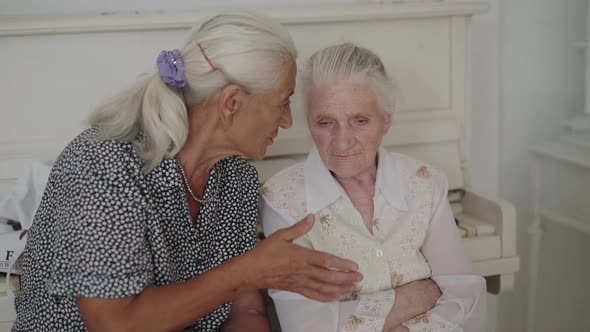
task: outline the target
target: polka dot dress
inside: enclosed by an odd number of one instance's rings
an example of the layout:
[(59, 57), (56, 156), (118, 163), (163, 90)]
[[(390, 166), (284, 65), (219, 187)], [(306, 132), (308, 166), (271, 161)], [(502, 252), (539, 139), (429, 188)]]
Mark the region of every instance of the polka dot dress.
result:
[[(216, 163), (210, 173), (204, 196), (205, 201), (195, 223), (191, 221), (179, 166), (176, 159), (166, 160), (148, 174), (142, 171), (142, 164), (131, 143), (96, 140), (98, 129), (92, 128), (82, 133), (68, 145), (54, 165), (42, 200), (29, 233), (23, 260), (22, 292), (16, 299), (17, 318), (12, 331), (86, 331), (74, 301), (77, 296), (112, 298), (123, 297), (141, 293), (144, 288), (185, 281), (251, 249), (255, 243), (258, 200), (258, 178), (256, 170), (241, 157), (231, 156)], [(192, 329), (198, 331), (217, 331), (229, 313), (231, 303), (226, 303), (193, 324)], [(194, 301), (200, 300), (197, 293)]]

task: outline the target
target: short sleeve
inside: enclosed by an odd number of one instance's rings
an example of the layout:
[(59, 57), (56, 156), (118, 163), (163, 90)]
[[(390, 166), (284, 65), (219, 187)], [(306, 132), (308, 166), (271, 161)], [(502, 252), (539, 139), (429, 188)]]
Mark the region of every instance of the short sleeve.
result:
[(76, 166), (77, 171), (63, 178), (66, 183), (60, 186), (64, 199), (56, 210), (56, 232), (53, 249), (53, 258), (47, 283), (48, 290), (51, 295), (73, 297), (77, 296), (111, 298), (122, 297), (138, 294), (153, 281), (153, 265), (146, 233), (147, 204), (141, 189), (140, 171), (132, 154), (102, 152), (94, 156), (94, 162), (81, 162)]

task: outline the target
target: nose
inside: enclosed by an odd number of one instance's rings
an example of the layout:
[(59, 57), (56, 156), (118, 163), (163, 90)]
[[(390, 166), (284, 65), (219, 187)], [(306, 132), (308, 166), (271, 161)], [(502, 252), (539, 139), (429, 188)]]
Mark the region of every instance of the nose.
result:
[(338, 151), (345, 151), (353, 147), (355, 143), (355, 138), (351, 130), (345, 126), (340, 126), (337, 130), (334, 140), (335, 146)]
[(292, 119), (292, 115), (290, 107), (288, 109), (282, 113), (281, 117), (279, 120), (279, 126), (284, 129), (288, 129), (288, 128), (292, 127), (292, 123), (293, 123)]

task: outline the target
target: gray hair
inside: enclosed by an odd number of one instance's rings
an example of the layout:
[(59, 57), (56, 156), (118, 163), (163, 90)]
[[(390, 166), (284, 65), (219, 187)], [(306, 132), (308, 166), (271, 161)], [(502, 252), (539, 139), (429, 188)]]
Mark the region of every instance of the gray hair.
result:
[[(235, 11), (218, 15), (193, 28), (181, 52), (184, 63), (187, 86), (179, 89), (166, 85), (157, 72), (147, 76), (119, 94), (109, 99), (92, 113), (89, 118), (90, 126), (101, 127), (101, 138), (132, 142), (135, 146), (139, 156), (145, 163), (146, 172), (153, 169), (165, 158), (172, 158), (185, 143), (188, 135), (188, 106), (205, 102), (214, 93), (228, 84), (238, 84), (249, 93), (255, 94), (271, 90), (279, 83), (290, 61), (295, 61), (297, 52), (290, 34), (284, 27), (268, 18), (251, 12)], [(212, 69), (198, 47), (197, 42), (201, 44), (206, 55), (217, 70)]]
[(387, 74), (384, 65), (378, 56), (370, 50), (365, 48), (359, 47), (351, 43), (345, 43), (322, 49), (314, 53), (308, 61), (303, 74), (303, 82), (304, 94), (307, 96), (310, 90), (325, 82), (340, 80), (355, 80), (367, 83), (371, 88), (377, 97), (378, 106), (382, 112), (393, 113), (395, 107), (394, 90), (394, 84)]

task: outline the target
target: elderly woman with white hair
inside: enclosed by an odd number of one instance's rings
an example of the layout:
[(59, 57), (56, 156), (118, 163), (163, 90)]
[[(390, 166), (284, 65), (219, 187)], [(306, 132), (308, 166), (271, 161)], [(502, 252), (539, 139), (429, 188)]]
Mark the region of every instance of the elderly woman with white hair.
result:
[[(380, 59), (372, 51), (349, 44), (343, 44), (319, 50), (310, 58), (303, 81), (307, 103), (307, 121), (315, 146), (305, 161), (282, 171), (266, 182), (261, 190), (264, 201), (261, 214), (265, 233), (269, 236), (282, 228), (289, 227), (303, 216), (312, 213), (317, 221), (312, 230), (295, 242), (300, 245), (347, 258), (357, 262), (364, 277), (350, 295), (332, 303), (321, 303), (294, 293), (271, 290), (283, 332), (310, 331), (460, 331), (478, 332), (485, 330), (485, 279), (474, 274), (459, 237), (447, 196), (448, 187), (445, 175), (431, 166), (403, 155), (386, 151), (380, 143), (392, 124), (393, 112), (392, 84)], [(426, 297), (407, 297), (408, 289), (422, 289)], [(438, 285), (442, 295), (433, 290)]]
[(311, 216), (255, 246), (258, 205), (258, 179), (256, 170), (244, 158), (261, 159), (281, 128), (289, 128), (292, 122), (289, 101), (295, 85), (296, 51), (289, 33), (278, 24), (256, 14), (237, 12), (214, 16), (192, 32), (182, 50), (163, 51), (156, 60), (158, 71), (102, 105), (90, 117), (91, 126), (69, 144), (56, 161), (31, 229), (23, 256), (22, 292), (16, 299), (17, 318), (12, 331), (176, 331), (188, 328), (199, 331), (266, 331), (270, 330), (259, 288), (275, 288), (297, 292), (315, 300), (328, 301), (352, 290), (361, 277), (354, 262), (291, 244), (314, 225)]

